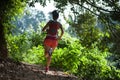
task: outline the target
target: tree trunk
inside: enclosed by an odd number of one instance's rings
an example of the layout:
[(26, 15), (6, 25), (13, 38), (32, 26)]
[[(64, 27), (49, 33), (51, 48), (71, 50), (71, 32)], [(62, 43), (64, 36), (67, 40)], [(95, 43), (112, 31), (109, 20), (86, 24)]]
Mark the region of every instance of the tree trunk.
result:
[(4, 59), (8, 57), (8, 53), (7, 44), (5, 37), (4, 31), (4, 27), (2, 23), (0, 23), (0, 58)]

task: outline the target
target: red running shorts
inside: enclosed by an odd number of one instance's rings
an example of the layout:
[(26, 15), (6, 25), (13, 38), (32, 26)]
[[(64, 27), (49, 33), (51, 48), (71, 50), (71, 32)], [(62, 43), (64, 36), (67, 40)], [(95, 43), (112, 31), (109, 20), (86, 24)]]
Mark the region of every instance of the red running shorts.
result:
[(56, 39), (50, 39), (46, 38), (44, 41), (44, 46), (48, 46), (52, 48), (56, 48), (58, 45), (58, 40)]

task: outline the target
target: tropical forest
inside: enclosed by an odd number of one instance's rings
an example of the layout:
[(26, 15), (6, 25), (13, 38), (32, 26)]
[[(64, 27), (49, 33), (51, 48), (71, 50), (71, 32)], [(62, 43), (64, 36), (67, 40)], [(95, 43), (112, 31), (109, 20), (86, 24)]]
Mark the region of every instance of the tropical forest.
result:
[[(120, 80), (120, 0), (0, 0), (0, 80)], [(64, 32), (62, 38), (58, 41), (58, 45), (52, 54), (52, 58), (50, 66), (50, 72), (61, 72), (62, 76), (57, 75), (57, 73), (52, 73), (48, 75), (41, 72), (43, 71), (46, 64), (46, 59), (44, 55), (44, 46), (43, 42), (46, 36), (46, 33), (42, 32), (43, 27), (45, 26), (48, 21), (52, 19), (51, 12), (56, 9), (59, 13), (59, 18), (58, 20), (62, 25)], [(62, 33), (60, 30), (58, 34)], [(65, 75), (69, 75), (66, 78)]]

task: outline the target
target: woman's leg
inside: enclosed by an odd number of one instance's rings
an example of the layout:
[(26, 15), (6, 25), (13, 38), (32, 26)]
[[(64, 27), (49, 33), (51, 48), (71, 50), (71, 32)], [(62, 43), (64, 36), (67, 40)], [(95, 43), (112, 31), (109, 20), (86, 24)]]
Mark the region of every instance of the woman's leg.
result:
[(46, 72), (49, 71), (49, 67), (51, 62), (51, 56), (49, 56), (45, 59), (47, 59), (46, 66)]
[(49, 46), (44, 46), (45, 51), (44, 54), (46, 58), (50, 55), (48, 55)]
[[(46, 62), (47, 60), (46, 65), (46, 72), (49, 71), (49, 67), (51, 62), (51, 55), (49, 55), (49, 52), (48, 54), (50, 47), (46, 47), (45, 50), (45, 52)], [(53, 49), (52, 52), (54, 51), (54, 48), (51, 49)]]
[[(49, 53), (50, 51), (49, 52), (50, 48), (51, 48), (52, 48), (52, 52), (53, 52), (58, 43), (57, 44), (57, 40), (45, 39), (44, 44), (45, 53), (46, 61), (47, 61), (46, 64), (46, 73), (49, 69), (49, 68), (51, 61), (51, 57), (52, 55), (51, 54), (53, 53)], [(51, 46), (52, 47), (50, 47), (50, 46)]]

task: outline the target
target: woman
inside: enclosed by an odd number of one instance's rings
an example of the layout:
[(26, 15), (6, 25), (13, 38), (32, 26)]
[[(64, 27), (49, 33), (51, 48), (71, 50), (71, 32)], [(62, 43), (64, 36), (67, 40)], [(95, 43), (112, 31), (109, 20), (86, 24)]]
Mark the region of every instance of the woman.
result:
[[(56, 11), (58, 10), (54, 10), (52, 13), (52, 16), (53, 20), (51, 20), (46, 24), (42, 30), (42, 31), (46, 31), (47, 33), (46, 37), (44, 41), (45, 56), (47, 60), (46, 65), (45, 72), (48, 72), (49, 70), (49, 65), (50, 67), (52, 53), (54, 50), (58, 45), (58, 40), (60, 40), (63, 35), (64, 32), (62, 27), (61, 22), (60, 24), (57, 20), (59, 16), (58, 12)], [(58, 31), (60, 28), (61, 32), (60, 36), (58, 36)]]

